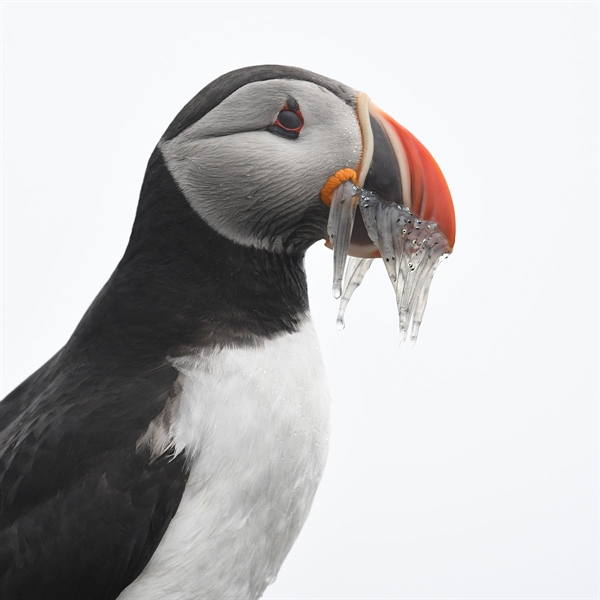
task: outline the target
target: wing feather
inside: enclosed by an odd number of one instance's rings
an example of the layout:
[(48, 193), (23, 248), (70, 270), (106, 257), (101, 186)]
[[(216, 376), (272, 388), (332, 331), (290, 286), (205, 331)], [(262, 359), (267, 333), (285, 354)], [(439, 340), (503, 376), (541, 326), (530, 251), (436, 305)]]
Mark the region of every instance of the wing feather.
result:
[(114, 599), (143, 569), (155, 550), (178, 507), (187, 479), (184, 455), (151, 456), (151, 448), (138, 442), (154, 419), (173, 402), (178, 372), (170, 365), (138, 370), (137, 374), (118, 376), (110, 373), (105, 366), (82, 364), (69, 358), (68, 352), (62, 351), (0, 403), (0, 596), (5, 600), (22, 598), (69, 599)]

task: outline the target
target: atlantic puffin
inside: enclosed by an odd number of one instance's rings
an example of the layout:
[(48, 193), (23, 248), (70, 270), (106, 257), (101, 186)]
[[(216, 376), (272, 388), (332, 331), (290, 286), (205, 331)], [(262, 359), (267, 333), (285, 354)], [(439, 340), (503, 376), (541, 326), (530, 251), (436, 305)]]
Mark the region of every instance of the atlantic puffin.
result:
[[(235, 70), (211, 82), (186, 105), (167, 128), (149, 159), (130, 239), (123, 257), (64, 347), (0, 403), (0, 594), (3, 599), (258, 599), (273, 580), (306, 519), (326, 461), (329, 427), (329, 395), (316, 335), (310, 318), (303, 260), (306, 250), (318, 240), (327, 240), (332, 192), (348, 180), (377, 194), (404, 198), (421, 186), (430, 190), (426, 211), (453, 245), (454, 221), (447, 186), (438, 168), (416, 163), (421, 148), (411, 136), (362, 93), (326, 77), (294, 67), (266, 65)], [(347, 251), (357, 257), (378, 257), (378, 250), (358, 218)]]

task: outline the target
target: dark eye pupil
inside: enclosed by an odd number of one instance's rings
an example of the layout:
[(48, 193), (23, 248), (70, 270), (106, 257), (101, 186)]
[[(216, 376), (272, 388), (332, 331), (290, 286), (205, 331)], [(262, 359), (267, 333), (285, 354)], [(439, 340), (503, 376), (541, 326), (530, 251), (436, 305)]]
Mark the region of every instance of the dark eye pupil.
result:
[(279, 114), (277, 119), (279, 125), (286, 129), (294, 130), (301, 127), (303, 123), (300, 117), (295, 113), (291, 111), (287, 110), (282, 110)]

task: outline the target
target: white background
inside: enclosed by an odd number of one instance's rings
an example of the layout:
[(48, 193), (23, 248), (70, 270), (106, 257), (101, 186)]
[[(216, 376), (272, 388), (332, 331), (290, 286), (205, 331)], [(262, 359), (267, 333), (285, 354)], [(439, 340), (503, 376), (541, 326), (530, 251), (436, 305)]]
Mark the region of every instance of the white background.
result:
[(112, 271), (126, 246), (147, 158), (177, 110), (203, 86), (227, 70), (254, 64), (281, 63), (311, 69), (362, 90), (425, 143), (442, 167), (454, 197), (458, 222), (455, 252), (437, 271), (418, 345), (399, 349), (394, 296), (381, 264), (373, 267), (349, 307), (345, 332), (335, 330), (336, 303), (330, 295), (332, 254), (320, 245), (310, 250), (307, 262), (313, 314), (327, 366), (333, 400), (333, 427), (329, 463), (309, 520), (266, 598), (598, 598), (597, 205), (598, 3), (96, 3), (5, 3), (3, 4), (2, 121), (3, 287), (3, 393), (7, 393), (64, 344), (88, 305)]

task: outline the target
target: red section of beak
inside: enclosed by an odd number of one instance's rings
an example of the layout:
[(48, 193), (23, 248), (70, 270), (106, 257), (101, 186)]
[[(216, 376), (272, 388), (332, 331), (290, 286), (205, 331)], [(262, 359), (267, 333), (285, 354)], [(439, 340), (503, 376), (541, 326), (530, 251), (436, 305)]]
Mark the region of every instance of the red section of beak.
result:
[[(452, 199), (448, 186), (440, 168), (430, 153), (417, 138), (388, 115), (371, 104), (371, 113), (381, 124), (390, 138), (396, 135), (405, 151), (411, 178), (410, 195), (410, 208), (412, 212), (424, 219), (435, 222), (448, 241), (450, 248), (454, 247), (455, 239), (455, 215)], [(390, 139), (391, 143), (395, 146), (394, 140)]]

